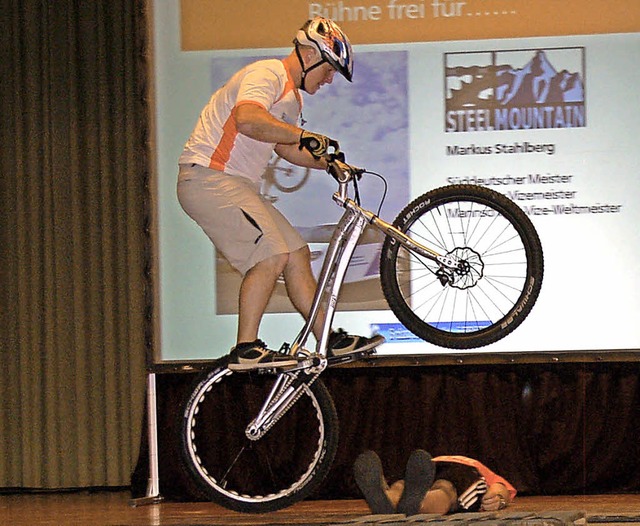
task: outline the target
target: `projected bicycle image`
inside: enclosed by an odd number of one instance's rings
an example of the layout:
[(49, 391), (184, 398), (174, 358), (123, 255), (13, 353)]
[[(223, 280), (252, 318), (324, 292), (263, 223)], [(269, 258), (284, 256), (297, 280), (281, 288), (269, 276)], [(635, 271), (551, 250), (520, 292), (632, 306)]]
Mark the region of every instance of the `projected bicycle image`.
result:
[[(316, 96), (304, 98), (302, 118), (312, 127), (339, 141), (342, 149), (350, 153), (347, 162), (374, 167), (387, 178), (389, 186), (380, 215), (390, 220), (410, 198), (409, 173), (409, 133), (407, 71), (407, 52), (358, 52), (357, 72), (351, 84), (337, 80)], [(292, 165), (274, 155), (263, 179), (261, 193), (278, 208), (296, 228), (308, 244), (311, 251), (313, 274), (318, 277), (331, 236), (340, 215), (340, 209), (328, 202), (335, 189), (329, 174)], [(387, 310), (388, 306), (382, 294), (379, 279), (379, 262), (383, 239), (380, 233), (372, 229), (367, 231), (358, 245), (346, 276), (340, 304), (340, 310)], [(216, 313), (221, 314), (236, 314), (238, 293), (241, 277), (220, 254), (216, 253), (215, 277), (216, 287)], [(216, 58), (212, 63), (212, 86), (215, 90), (234, 71), (260, 57)], [(266, 312), (296, 312), (287, 296), (283, 282), (278, 282)], [(383, 191), (382, 183), (369, 179), (362, 189), (362, 202), (373, 210), (377, 210)]]

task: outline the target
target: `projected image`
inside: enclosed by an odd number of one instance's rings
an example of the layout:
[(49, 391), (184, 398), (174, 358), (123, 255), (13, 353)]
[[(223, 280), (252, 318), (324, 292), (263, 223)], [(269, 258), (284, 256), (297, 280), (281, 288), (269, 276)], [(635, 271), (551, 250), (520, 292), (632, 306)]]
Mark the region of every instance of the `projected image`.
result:
[[(358, 52), (352, 84), (337, 76), (331, 85), (324, 86), (315, 96), (304, 95), (303, 116), (305, 128), (327, 135), (338, 140), (348, 162), (382, 174), (389, 184), (380, 215), (390, 222), (410, 198), (409, 169), (409, 131), (407, 73), (407, 52)], [(326, 173), (294, 166), (274, 155), (264, 177), (262, 192), (295, 226), (309, 245), (312, 253), (312, 269), (315, 275), (319, 274), (330, 238), (342, 211), (330, 198), (337, 188), (335, 181)], [(339, 308), (343, 310), (388, 310), (381, 291), (379, 280), (379, 259), (383, 238), (378, 232), (367, 230), (356, 250), (346, 277)], [(241, 275), (216, 251), (215, 279), (216, 285), (216, 313), (221, 314), (235, 314)], [(261, 57), (216, 58), (212, 62), (212, 90), (218, 89), (234, 71)], [(384, 189), (382, 182), (374, 176), (365, 176), (360, 183), (360, 195), (363, 206), (374, 211), (378, 210)], [(294, 312), (282, 283), (278, 283), (267, 312)]]
[[(517, 354), (519, 360), (538, 360), (540, 353), (636, 352), (640, 344), (637, 320), (640, 309), (637, 265), (640, 242), (637, 171), (640, 161), (636, 128), (640, 118), (640, 106), (634, 89), (640, 82), (636, 51), (640, 47), (640, 33), (582, 33), (584, 27), (569, 20), (564, 27), (552, 16), (546, 29), (534, 28), (542, 36), (521, 35), (501, 17), (479, 16), (457, 27), (455, 18), (436, 18), (421, 31), (414, 31), (417, 22), (409, 19), (354, 21), (354, 83), (339, 77), (312, 96), (304, 95), (304, 128), (338, 139), (349, 163), (383, 174), (390, 186), (379, 216), (391, 223), (408, 202), (435, 188), (455, 184), (486, 186), (507, 196), (531, 219), (544, 248), (544, 284), (535, 308), (522, 326), (503, 340), (465, 352), (465, 360), (486, 360), (503, 353)], [(255, 45), (254, 32), (222, 35), (207, 24), (182, 24), (180, 2), (155, 2), (153, 12), (155, 28), (153, 52), (157, 177), (157, 242), (154, 247), (157, 260), (159, 360), (207, 360), (224, 355), (236, 340), (239, 275), (216, 252), (210, 240), (182, 209), (176, 197), (177, 162), (199, 114), (213, 92), (245, 64), (263, 58), (284, 57), (291, 51), (291, 24), (268, 24), (269, 40)], [(451, 350), (428, 344), (403, 328), (382, 297), (377, 259), (381, 240), (372, 232), (365, 232), (343, 287), (334, 324), (356, 334), (382, 333), (388, 338), (379, 353), (450, 355)], [(274, 157), (265, 175), (262, 191), (299, 231), (312, 249), (314, 273), (319, 271), (333, 228), (343, 211), (331, 199), (337, 185), (325, 172), (299, 170)], [(291, 307), (280, 284), (261, 324), (259, 336), (273, 348), (292, 338), (304, 321)], [(363, 206), (376, 212), (385, 187), (374, 177), (364, 177), (359, 186)]]
[(447, 98), (446, 103), (445, 132), (459, 132), (575, 128), (584, 127), (586, 123), (585, 94), (585, 49), (581, 47), (568, 47), (564, 48), (454, 53), (445, 53)]

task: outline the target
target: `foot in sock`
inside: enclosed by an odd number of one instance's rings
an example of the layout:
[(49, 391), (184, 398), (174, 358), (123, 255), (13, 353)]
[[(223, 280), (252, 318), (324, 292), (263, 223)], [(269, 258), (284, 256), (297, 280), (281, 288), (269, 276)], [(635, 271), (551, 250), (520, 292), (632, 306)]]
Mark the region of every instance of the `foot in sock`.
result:
[(393, 505), (386, 493), (388, 486), (384, 478), (383, 469), (380, 459), (377, 454), (372, 451), (367, 451), (358, 456), (354, 464), (354, 474), (356, 482), (366, 501), (373, 514), (394, 514), (395, 510)]
[(435, 473), (435, 468), (430, 455), (426, 451), (418, 449), (412, 452), (407, 462), (405, 470), (404, 489), (397, 506), (397, 512), (409, 516), (419, 514), (422, 502), (427, 492), (431, 487), (434, 481)]

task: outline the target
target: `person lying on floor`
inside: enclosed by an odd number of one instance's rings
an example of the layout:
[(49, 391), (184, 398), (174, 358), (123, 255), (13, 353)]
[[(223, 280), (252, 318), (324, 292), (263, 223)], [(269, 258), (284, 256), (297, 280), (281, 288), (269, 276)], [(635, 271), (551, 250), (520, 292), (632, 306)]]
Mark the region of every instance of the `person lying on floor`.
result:
[(375, 452), (367, 451), (361, 454), (354, 463), (354, 473), (356, 482), (373, 514), (403, 514), (409, 516), (419, 514), (441, 514), (465, 512), (502, 510), (512, 502), (517, 492), (513, 485), (477, 460), (462, 456), (440, 456), (433, 458), (426, 451), (419, 449), (411, 453), (406, 466), (404, 480), (399, 480), (389, 486), (385, 480), (381, 460)]

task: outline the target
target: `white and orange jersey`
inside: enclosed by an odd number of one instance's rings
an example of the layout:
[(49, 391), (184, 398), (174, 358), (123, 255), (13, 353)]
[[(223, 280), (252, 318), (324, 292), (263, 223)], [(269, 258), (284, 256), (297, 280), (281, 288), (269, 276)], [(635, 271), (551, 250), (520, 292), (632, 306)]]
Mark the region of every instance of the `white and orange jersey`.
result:
[(240, 104), (257, 104), (263, 107), (277, 119), (295, 125), (302, 111), (302, 99), (293, 82), (291, 75), (282, 60), (268, 59), (255, 62), (244, 67), (231, 77), (226, 84), (214, 93), (202, 111), (195, 127), (184, 148), (179, 160), (180, 165), (192, 163), (222, 171), (231, 175), (239, 175), (259, 183), (274, 151), (275, 144), (257, 141), (237, 132), (234, 114)]
[(505, 486), (509, 492), (511, 500), (515, 498), (517, 491), (515, 487), (505, 479), (477, 460), (467, 457), (459, 455), (445, 455), (432, 458), (432, 462), (453, 462), (473, 467), (477, 469), (481, 476), (485, 478), (486, 482), (490, 486), (495, 483), (499, 482)]

